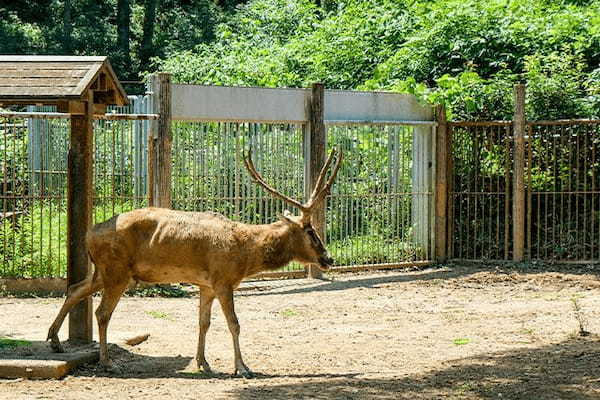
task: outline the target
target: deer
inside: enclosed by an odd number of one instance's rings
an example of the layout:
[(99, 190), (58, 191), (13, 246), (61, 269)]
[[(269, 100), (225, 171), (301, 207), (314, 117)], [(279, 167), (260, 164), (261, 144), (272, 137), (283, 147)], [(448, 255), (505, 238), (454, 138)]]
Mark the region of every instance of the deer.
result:
[[(196, 357), (197, 368), (207, 374), (213, 373), (205, 357), (205, 340), (210, 323), (213, 300), (218, 299), (233, 341), (234, 359), (234, 374), (249, 377), (254, 376), (243, 360), (239, 344), (240, 326), (235, 310), (233, 292), (245, 278), (266, 271), (279, 269), (293, 260), (305, 265), (317, 265), (320, 270), (328, 271), (335, 262), (329, 255), (319, 234), (312, 225), (312, 213), (328, 196), (343, 159), (343, 152), (331, 151), (317, 178), (314, 188), (307, 201), (302, 203), (278, 191), (268, 184), (257, 171), (252, 160), (252, 149), (243, 155), (243, 162), (253, 182), (263, 187), (268, 193), (300, 211), (299, 215), (293, 215), (287, 210), (280, 214), (276, 222), (259, 225), (237, 222), (215, 212), (191, 212), (152, 207), (139, 209), (119, 214), (104, 222), (94, 225), (86, 235), (87, 252), (95, 268), (85, 280), (70, 286), (64, 303), (48, 331), (47, 339), (55, 353), (64, 351), (57, 334), (68, 312), (83, 299), (103, 289), (101, 300), (95, 312), (99, 331), (99, 364), (109, 371), (119, 371), (110, 360), (107, 344), (107, 327), (119, 300), (131, 283), (142, 282), (166, 284), (189, 283), (199, 287), (199, 330)], [(336, 162), (327, 179), (325, 179), (335, 156)]]

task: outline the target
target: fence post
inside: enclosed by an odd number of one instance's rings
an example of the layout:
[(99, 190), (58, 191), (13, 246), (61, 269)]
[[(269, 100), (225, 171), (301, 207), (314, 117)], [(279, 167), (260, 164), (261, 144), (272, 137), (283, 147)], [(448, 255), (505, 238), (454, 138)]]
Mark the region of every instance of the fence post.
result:
[(151, 76), (152, 100), (153, 113), (158, 114), (159, 118), (151, 124), (152, 128), (150, 137), (148, 139), (148, 183), (149, 205), (157, 207), (171, 208), (171, 181), (172, 177), (171, 152), (172, 135), (171, 126), (171, 74), (162, 72)]
[(447, 243), (448, 237), (447, 214), (448, 182), (448, 159), (447, 122), (445, 108), (443, 105), (437, 105), (436, 110), (437, 127), (436, 134), (436, 172), (435, 197), (436, 201), (435, 214), (435, 258), (436, 262), (444, 262), (447, 258)]
[(514, 86), (514, 114), (513, 123), (514, 145), (513, 187), (513, 261), (518, 262), (522, 261), (524, 257), (525, 229), (525, 189), (524, 185), (525, 163), (525, 84), (519, 84)]
[[(69, 287), (85, 279), (90, 271), (90, 265), (85, 238), (92, 221), (92, 201), (94, 188), (92, 179), (93, 171), (93, 92), (89, 91), (87, 101), (70, 103), (69, 110), (72, 114), (70, 130), (70, 147), (68, 153), (67, 223), (67, 283)], [(91, 342), (93, 333), (92, 316), (92, 298), (88, 297), (75, 306), (69, 313), (69, 341)]]
[[(320, 83), (314, 83), (312, 87), (310, 100), (309, 115), (310, 127), (308, 149), (308, 170), (306, 174), (305, 197), (308, 198), (314, 187), (319, 173), (325, 162), (326, 138), (326, 130), (324, 122), (324, 86)], [(326, 200), (321, 205), (317, 206), (313, 213), (312, 220), (313, 226), (325, 242), (326, 240), (325, 234), (326, 228)], [(315, 265), (308, 266), (308, 274), (310, 278), (322, 278), (322, 271)]]

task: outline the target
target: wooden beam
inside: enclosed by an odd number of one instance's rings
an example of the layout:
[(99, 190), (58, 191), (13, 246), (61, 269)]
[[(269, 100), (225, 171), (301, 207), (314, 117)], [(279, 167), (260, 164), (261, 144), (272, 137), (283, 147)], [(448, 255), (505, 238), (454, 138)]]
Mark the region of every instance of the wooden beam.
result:
[(81, 101), (62, 101), (57, 104), (57, 109), (59, 112), (70, 113), (70, 114), (84, 116), (86, 112), (87, 102)]
[[(309, 154), (306, 193), (307, 199), (314, 188), (320, 171), (325, 162), (326, 144), (326, 128), (324, 122), (324, 86), (320, 83), (314, 83), (312, 87), (310, 101), (310, 127), (308, 148)], [(325, 212), (327, 199), (321, 205), (317, 206), (313, 212), (312, 219), (312, 225), (326, 243), (326, 217)], [(308, 274), (310, 278), (322, 278), (322, 271), (315, 265), (308, 266)]]
[(447, 122), (445, 108), (443, 105), (437, 105), (436, 110), (437, 127), (436, 134), (436, 172), (435, 197), (436, 201), (435, 216), (435, 260), (438, 262), (445, 262), (447, 258), (447, 237), (448, 239), (447, 212), (448, 184), (448, 157)]
[(148, 156), (149, 166), (149, 185), (151, 190), (150, 197), (150, 205), (158, 207), (171, 208), (171, 144), (172, 140), (171, 123), (171, 75), (167, 73), (159, 73), (151, 76), (151, 84), (153, 92), (153, 112), (159, 115), (158, 121), (152, 123), (152, 131), (149, 140), (149, 148), (152, 153)]
[(525, 188), (524, 184), (525, 168), (525, 85), (519, 84), (514, 86), (514, 112), (513, 125), (514, 147), (513, 184), (513, 261), (518, 262), (523, 261), (524, 255), (525, 233)]
[[(85, 238), (91, 224), (93, 187), (92, 177), (93, 171), (93, 125), (93, 107), (92, 96), (91, 92), (87, 101), (82, 103), (84, 113), (79, 115), (72, 115), (71, 121), (70, 144), (68, 155), (68, 183), (67, 206), (67, 283), (69, 287), (85, 279), (90, 272), (90, 264), (86, 247)], [(69, 315), (69, 341), (92, 342), (92, 301), (91, 297), (83, 300), (73, 308)]]
[(106, 114), (107, 105), (105, 104), (93, 104), (93, 111), (94, 115), (102, 115), (102, 116)]

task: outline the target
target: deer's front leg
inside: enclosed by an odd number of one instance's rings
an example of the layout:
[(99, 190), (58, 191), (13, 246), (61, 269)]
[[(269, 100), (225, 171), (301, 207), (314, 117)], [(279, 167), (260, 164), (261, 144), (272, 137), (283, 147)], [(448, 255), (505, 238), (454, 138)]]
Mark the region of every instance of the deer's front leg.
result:
[(239, 344), (239, 340), (240, 326), (234, 309), (233, 292), (232, 288), (226, 288), (228, 289), (218, 291), (217, 295), (227, 322), (229, 329), (232, 335), (234, 349), (235, 363), (235, 374), (240, 374), (246, 377), (251, 377), (252, 373), (243, 361)]
[(210, 326), (211, 310), (215, 295), (211, 288), (201, 287), (200, 290), (199, 313), (199, 335), (196, 359), (197, 365), (199, 369), (202, 368), (205, 373), (211, 373), (211, 369), (205, 358), (205, 344), (206, 334)]

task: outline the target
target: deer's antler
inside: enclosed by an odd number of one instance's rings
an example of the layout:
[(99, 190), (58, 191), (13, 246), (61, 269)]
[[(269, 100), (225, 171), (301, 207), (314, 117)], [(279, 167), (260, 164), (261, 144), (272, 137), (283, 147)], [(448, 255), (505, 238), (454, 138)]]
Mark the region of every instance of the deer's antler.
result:
[(339, 170), (344, 154), (340, 151), (331, 175), (325, 184), (323, 182), (326, 174), (333, 160), (336, 150), (332, 150), (319, 174), (317, 181), (309, 199), (305, 204), (303, 204), (281, 193), (266, 183), (260, 174), (255, 169), (252, 159), (252, 149), (250, 148), (243, 158), (245, 165), (254, 181), (259, 184), (270, 193), (302, 211), (302, 214), (309, 215), (314, 207), (324, 199), (329, 192)]
[(323, 186), (323, 180), (333, 160), (334, 155), (336, 154), (336, 150), (334, 148), (329, 155), (323, 167), (320, 172), (313, 190), (305, 206), (310, 209), (320, 202), (330, 193), (330, 189), (335, 179), (341, 164), (343, 157), (343, 152), (340, 150), (332, 172), (327, 182)]
[(275, 189), (265, 182), (261, 175), (257, 172), (254, 166), (252, 159), (252, 149), (250, 148), (247, 155), (245, 154), (243, 158), (245, 165), (254, 181), (262, 186), (266, 190), (275, 196), (283, 200), (289, 204), (299, 209), (303, 212), (308, 212), (308, 210), (304, 205), (297, 201), (281, 193)]

